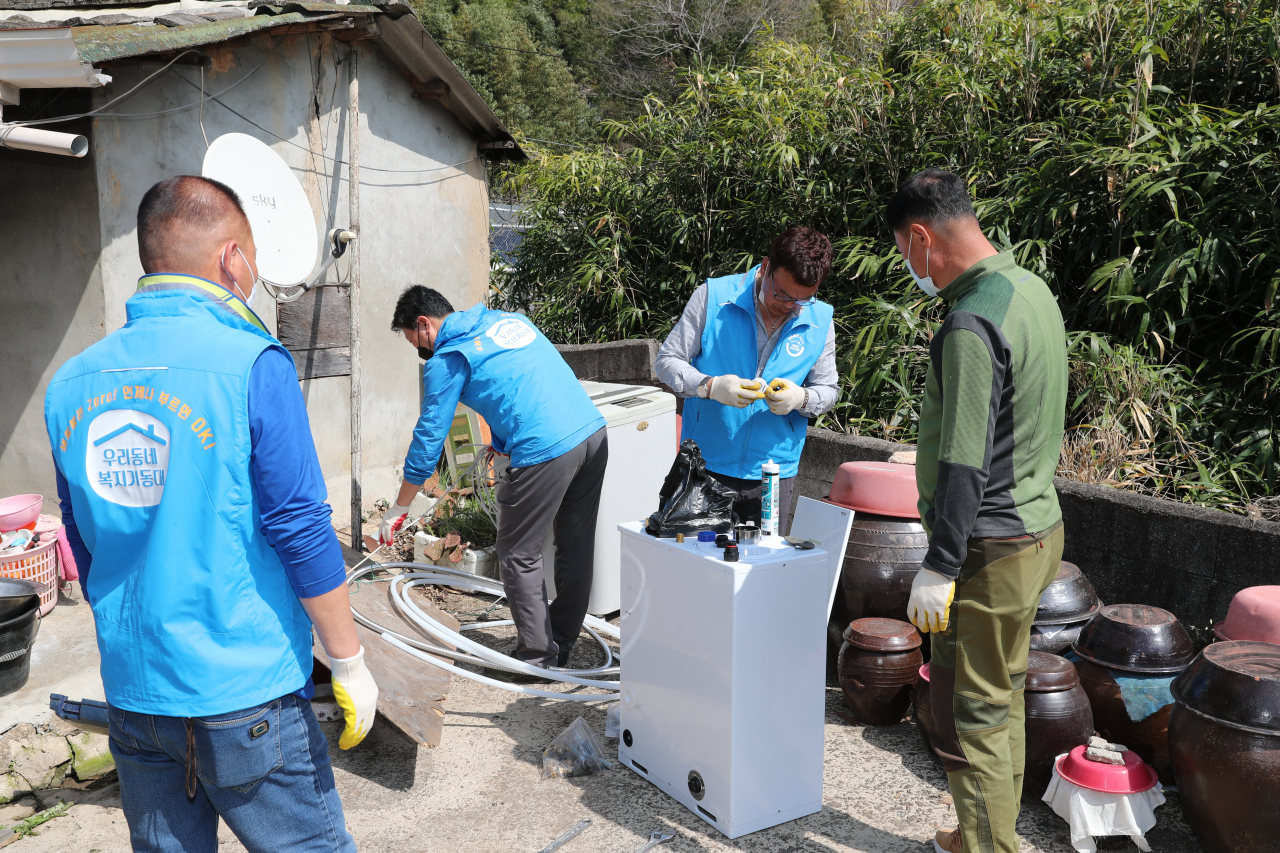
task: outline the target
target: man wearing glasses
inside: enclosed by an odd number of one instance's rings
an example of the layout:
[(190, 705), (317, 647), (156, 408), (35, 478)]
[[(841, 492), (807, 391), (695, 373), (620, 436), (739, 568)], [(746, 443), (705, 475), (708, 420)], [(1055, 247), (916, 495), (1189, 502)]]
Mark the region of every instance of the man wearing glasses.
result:
[(767, 257), (745, 273), (710, 279), (694, 291), (680, 319), (661, 348), (654, 364), (657, 377), (685, 399), (682, 415), (682, 439), (696, 440), (712, 476), (737, 492), (734, 510), (742, 521), (761, 522), (761, 464), (771, 459), (780, 466), (780, 513), (786, 528), (793, 486), (810, 419), (831, 410), (837, 398), (833, 308), (814, 297), (832, 264), (832, 245), (824, 235), (809, 227), (794, 227), (774, 239)]

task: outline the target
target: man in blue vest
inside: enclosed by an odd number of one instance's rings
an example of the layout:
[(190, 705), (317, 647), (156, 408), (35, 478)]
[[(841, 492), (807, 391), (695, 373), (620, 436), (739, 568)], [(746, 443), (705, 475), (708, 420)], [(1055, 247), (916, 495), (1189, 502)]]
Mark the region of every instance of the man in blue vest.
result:
[(77, 560), (82, 588), (94, 616), (122, 802), (134, 851), (214, 851), (221, 817), (249, 851), (355, 851), (336, 791), (325, 738), (310, 707), (313, 626), (331, 660), (334, 692), (347, 722), (339, 746), (350, 749), (364, 737), (373, 719), (377, 696), (350, 613), (344, 567), (292, 359), (248, 306), (256, 290), (255, 249), (250, 224), (234, 191), (214, 180), (183, 175), (152, 186), (139, 204), (137, 233), (144, 276), (126, 306), (127, 324), (63, 365), (49, 386), (44, 405), (63, 517)]
[[(401, 332), (426, 363), (423, 372), (424, 394), (419, 418), (404, 466), (404, 482), (392, 507), (385, 513), (379, 539), (388, 541), (425, 481), (433, 475), (459, 401), (479, 413), (490, 426), (494, 450), (510, 455), (510, 471), (498, 487), (499, 516), (497, 546), (500, 575), (518, 634), (515, 658), (539, 667), (566, 666), (585, 617), (593, 579), (596, 520), (608, 454), (607, 434), (604, 419), (556, 348), (525, 316), (477, 307), (458, 313), (438, 291), (416, 284), (403, 291), (394, 310), (392, 330)], [(548, 606), (541, 553), (549, 531), (555, 528), (555, 601)]]
[(713, 278), (697, 288), (655, 360), (655, 374), (685, 400), (682, 413), (682, 439), (696, 440), (711, 475), (738, 493), (734, 508), (740, 519), (761, 523), (761, 464), (771, 459), (780, 466), (779, 506), (785, 532), (793, 488), (809, 420), (831, 410), (837, 396), (833, 307), (814, 298), (831, 267), (833, 249), (827, 237), (808, 227), (794, 227), (775, 238), (766, 259), (745, 273)]

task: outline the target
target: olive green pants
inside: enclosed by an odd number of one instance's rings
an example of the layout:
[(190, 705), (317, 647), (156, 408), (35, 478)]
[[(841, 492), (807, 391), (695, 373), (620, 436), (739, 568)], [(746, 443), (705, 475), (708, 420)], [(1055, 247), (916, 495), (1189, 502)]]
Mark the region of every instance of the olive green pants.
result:
[(933, 744), (947, 771), (965, 853), (1017, 853), (1020, 846), (1015, 826), (1020, 807), (1025, 759), (1024, 694), (1030, 631), (1041, 594), (1057, 575), (1063, 549), (1062, 522), (1044, 532), (1015, 539), (970, 539), (968, 556), (958, 579), (947, 632), (933, 635), (930, 673), (931, 697), (936, 733)]

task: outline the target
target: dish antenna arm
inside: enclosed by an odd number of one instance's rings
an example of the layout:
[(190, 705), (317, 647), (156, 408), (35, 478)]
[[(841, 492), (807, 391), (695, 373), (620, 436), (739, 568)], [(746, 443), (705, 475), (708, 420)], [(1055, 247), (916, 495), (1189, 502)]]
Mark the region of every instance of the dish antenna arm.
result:
[(286, 303), (296, 301), (312, 289), (319, 286), (337, 286), (340, 282), (322, 284), (318, 283), (332, 264), (346, 252), (347, 244), (356, 239), (356, 233), (346, 229), (336, 228), (330, 230), (326, 238), (331, 247), (329, 254), (315, 274), (305, 283), (298, 285), (301, 289), (294, 293), (286, 296), (277, 293), (277, 301)]

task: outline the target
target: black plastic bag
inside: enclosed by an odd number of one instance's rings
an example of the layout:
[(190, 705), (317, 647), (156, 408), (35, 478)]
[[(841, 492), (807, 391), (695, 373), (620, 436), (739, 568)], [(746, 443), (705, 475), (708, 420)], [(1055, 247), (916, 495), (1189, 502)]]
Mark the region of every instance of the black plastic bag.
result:
[(677, 533), (692, 534), (705, 529), (727, 534), (737, 521), (732, 508), (738, 492), (709, 476), (700, 449), (694, 440), (688, 439), (682, 442), (679, 453), (660, 490), (660, 509), (649, 517), (645, 529), (651, 536), (673, 538)]

